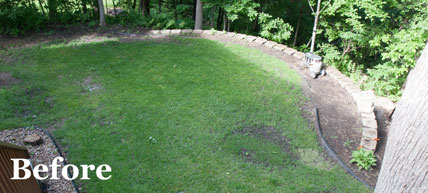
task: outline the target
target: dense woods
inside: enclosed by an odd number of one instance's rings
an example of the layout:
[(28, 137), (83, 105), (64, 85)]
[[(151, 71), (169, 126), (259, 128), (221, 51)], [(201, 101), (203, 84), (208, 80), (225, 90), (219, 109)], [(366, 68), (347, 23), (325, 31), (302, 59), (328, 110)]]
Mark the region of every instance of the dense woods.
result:
[[(0, 33), (9, 36), (16, 36), (31, 32), (50, 32), (52, 27), (65, 29), (79, 25), (94, 27), (104, 23), (101, 16), (105, 15), (105, 21), (107, 25), (120, 25), (131, 28), (161, 29), (184, 28), (192, 29), (196, 27), (197, 13), (202, 14), (202, 28), (237, 32), (256, 35), (297, 48), (302, 51), (309, 51), (310, 47), (317, 2), (316, 0), (279, 0), (275, 1), (257, 0), (116, 0), (0, 0)], [(408, 72), (415, 66), (415, 61), (428, 38), (428, 5), (427, 0), (364, 0), (360, 1), (342, 0), (322, 0), (320, 6), (320, 14), (314, 52), (324, 57), (324, 62), (337, 68), (348, 75), (356, 81), (362, 83), (363, 89), (374, 89), (378, 95), (387, 96), (393, 100), (399, 100)], [(197, 11), (198, 1), (202, 6), (202, 11)]]

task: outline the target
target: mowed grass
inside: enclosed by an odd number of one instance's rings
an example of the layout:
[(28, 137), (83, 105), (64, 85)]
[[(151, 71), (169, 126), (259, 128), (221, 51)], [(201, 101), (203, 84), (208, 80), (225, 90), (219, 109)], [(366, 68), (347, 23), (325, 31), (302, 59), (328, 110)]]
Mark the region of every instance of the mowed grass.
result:
[[(338, 167), (323, 158), (315, 133), (303, 117), (299, 107), (306, 99), (301, 92), (299, 75), (281, 61), (257, 50), (236, 45), (191, 38), (174, 38), (164, 41), (145, 41), (121, 43), (113, 39), (94, 43), (71, 42), (46, 44), (2, 53), (1, 71), (11, 73), (20, 82), (11, 86), (0, 88), (0, 128), (5, 129), (35, 125), (44, 127), (55, 126), (54, 135), (67, 150), (69, 161), (74, 164), (109, 164), (112, 168), (112, 179), (105, 181), (99, 180), (92, 174), (92, 179), (78, 182), (86, 192), (302, 192), (368, 192), (366, 188)], [(273, 135), (286, 137), (286, 144), (271, 139)], [(251, 130), (261, 132), (246, 132), (245, 127)], [(257, 134), (269, 131), (265, 136)]]

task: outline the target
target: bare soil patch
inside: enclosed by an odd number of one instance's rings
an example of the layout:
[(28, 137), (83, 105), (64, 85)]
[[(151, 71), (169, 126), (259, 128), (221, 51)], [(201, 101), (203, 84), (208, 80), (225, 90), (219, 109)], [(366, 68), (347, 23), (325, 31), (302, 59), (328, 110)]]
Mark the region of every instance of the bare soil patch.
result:
[(275, 128), (266, 126), (262, 126), (260, 127), (246, 127), (239, 130), (235, 130), (232, 134), (243, 134), (258, 138), (267, 140), (273, 142), (277, 144), (281, 147), (283, 151), (289, 153), (287, 154), (291, 154), (290, 146), (288, 142), (288, 139), (278, 131)]
[(14, 78), (11, 73), (1, 72), (0, 73), (0, 87), (7, 87), (14, 84), (19, 82), (19, 80)]

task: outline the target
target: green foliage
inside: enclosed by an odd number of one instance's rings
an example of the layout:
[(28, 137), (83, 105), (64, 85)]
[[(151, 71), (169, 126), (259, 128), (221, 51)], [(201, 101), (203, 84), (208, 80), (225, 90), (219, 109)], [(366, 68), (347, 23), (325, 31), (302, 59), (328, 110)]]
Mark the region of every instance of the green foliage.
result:
[(318, 43), (320, 49), (319, 53), (324, 56), (324, 62), (333, 65), (346, 74), (356, 77), (355, 74), (359, 75), (364, 72), (368, 77), (363, 79), (363, 89), (374, 89), (378, 95), (386, 96), (395, 101), (401, 96), (401, 89), (410, 70), (414, 67), (416, 59), (426, 42), (428, 37), (428, 11), (426, 1), (420, 0), (412, 1), (408, 0), (402, 1), (395, 1), (365, 0), (363, 1), (333, 1), (331, 6), (327, 7), (321, 18), (321, 37), (325, 38), (327, 42)]
[(293, 29), (289, 24), (284, 22), (281, 18), (277, 18), (273, 19), (271, 15), (264, 13), (260, 13), (259, 18), (259, 23), (261, 27), (260, 35), (265, 38), (281, 43), (288, 39), (291, 35), (291, 33)]
[(235, 1), (231, 4), (227, 4), (225, 5), (225, 9), (228, 14), (228, 19), (232, 21), (232, 22), (236, 20), (241, 16), (248, 17), (249, 20), (252, 21), (257, 18), (258, 14), (256, 10), (260, 5), (252, 0), (243, 0), (239, 1)]
[(148, 16), (142, 16), (139, 12), (131, 10), (132, 11), (122, 11), (119, 15), (115, 16), (109, 16), (107, 20), (108, 24), (119, 24), (125, 26), (139, 27), (143, 27), (157, 29), (166, 29), (187, 28), (191, 28), (193, 22), (187, 19), (175, 20), (170, 13), (154, 13)]
[(350, 161), (350, 163), (355, 163), (361, 171), (361, 169), (369, 170), (373, 167), (376, 166), (376, 160), (375, 156), (372, 151), (368, 151), (363, 149), (361, 149), (352, 152), (352, 158)]
[(15, 36), (24, 34), (27, 31), (37, 31), (41, 29), (46, 25), (47, 17), (41, 13), (34, 7), (29, 7), (18, 5), (20, 6), (3, 6), (2, 7), (0, 3), (0, 34), (5, 34)]

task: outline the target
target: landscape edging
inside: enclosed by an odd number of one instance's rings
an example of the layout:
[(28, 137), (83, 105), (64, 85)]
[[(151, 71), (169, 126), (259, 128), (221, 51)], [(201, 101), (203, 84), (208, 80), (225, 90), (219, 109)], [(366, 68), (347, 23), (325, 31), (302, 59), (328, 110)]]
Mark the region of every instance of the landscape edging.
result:
[[(377, 98), (372, 90), (365, 91), (361, 91), (360, 87), (356, 83), (336, 69), (332, 67), (328, 67), (326, 70), (328, 75), (336, 81), (344, 89), (351, 95), (356, 104), (361, 120), (363, 126), (362, 131), (362, 137), (360, 143), (360, 147), (375, 153), (378, 139), (378, 128), (375, 111), (375, 102)], [(171, 30), (150, 30), (147, 34), (156, 36), (171, 35), (199, 35), (203, 34), (214, 35), (223, 35), (234, 38), (238, 40), (243, 40), (256, 43), (268, 48), (270, 48), (282, 52), (299, 60), (303, 60), (305, 53), (297, 51), (297, 50), (275, 42), (260, 37), (232, 32), (228, 32), (213, 30), (203, 30), (181, 29), (175, 29)]]

